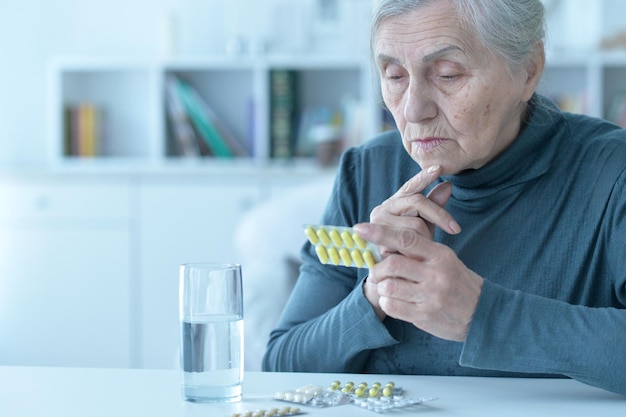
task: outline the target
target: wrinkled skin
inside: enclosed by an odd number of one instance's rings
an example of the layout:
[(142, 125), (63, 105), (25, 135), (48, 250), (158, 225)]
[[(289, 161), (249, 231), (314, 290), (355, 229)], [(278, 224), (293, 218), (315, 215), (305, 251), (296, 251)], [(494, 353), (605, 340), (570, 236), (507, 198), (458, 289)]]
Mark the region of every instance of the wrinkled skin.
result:
[(460, 23), (450, 0), (440, 0), (396, 18), (389, 19), (381, 24), (375, 42), (375, 57), (379, 71), (384, 102), (394, 117), (406, 151), (424, 169), (392, 196), (371, 212), (370, 222), (354, 226), (362, 237), (378, 245), (383, 255), (383, 261), (374, 266), (364, 284), (364, 293), (381, 320), (389, 316), (409, 322), (421, 329), (443, 339), (464, 342), (480, 296), (483, 279), (464, 265), (450, 248), (433, 241), (434, 229), (438, 227), (450, 234), (462, 233), (461, 227), (444, 208), (453, 189), (449, 183), (438, 184), (426, 197), (421, 193), (442, 174), (455, 174), (467, 170), (481, 168), (509, 146), (517, 136), (526, 107), (536, 88), (543, 66), (543, 44), (537, 44), (535, 56), (522, 68), (510, 70), (502, 58), (490, 54), (474, 35)]

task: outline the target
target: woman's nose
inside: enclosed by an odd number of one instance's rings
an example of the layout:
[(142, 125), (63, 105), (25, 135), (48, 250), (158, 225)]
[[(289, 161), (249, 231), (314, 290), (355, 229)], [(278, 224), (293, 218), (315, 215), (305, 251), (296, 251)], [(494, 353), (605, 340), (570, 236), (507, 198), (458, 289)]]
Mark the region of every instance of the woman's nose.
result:
[(433, 118), (437, 115), (437, 108), (436, 104), (432, 99), (428, 87), (418, 81), (414, 78), (412, 78), (407, 93), (404, 109), (404, 115), (406, 120), (411, 123), (420, 123)]

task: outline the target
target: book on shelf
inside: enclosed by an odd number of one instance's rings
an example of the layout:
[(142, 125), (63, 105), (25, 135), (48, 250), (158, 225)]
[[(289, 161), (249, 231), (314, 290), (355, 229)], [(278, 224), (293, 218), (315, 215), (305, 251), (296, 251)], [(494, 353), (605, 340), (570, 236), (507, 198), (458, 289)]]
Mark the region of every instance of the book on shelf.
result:
[(166, 102), (168, 119), (170, 128), (175, 141), (178, 146), (180, 155), (188, 157), (193, 157), (200, 156), (207, 151), (201, 150), (197, 134), (188, 117), (182, 102), (179, 99), (174, 82), (168, 79), (166, 83)]
[(296, 83), (297, 72), (293, 70), (283, 69), (275, 69), (270, 72), (270, 127), (269, 131), (270, 137), (270, 157), (276, 159), (288, 159), (294, 156), (297, 133), (296, 123), (297, 105), (297, 81)]
[(94, 157), (103, 154), (103, 111), (100, 107), (88, 102), (78, 103), (78, 104), (65, 106), (64, 111), (63, 136), (64, 134), (64, 156), (87, 157)]
[(168, 114), (174, 136), (180, 146), (182, 155), (187, 156), (209, 155), (224, 158), (230, 158), (236, 156), (249, 156), (249, 153), (232, 132), (200, 94), (189, 84), (178, 77), (171, 75), (167, 79), (167, 100)]
[(166, 81), (166, 108), (171, 132), (178, 146), (180, 155), (187, 157), (197, 157), (208, 153), (208, 148), (200, 148), (200, 142), (198, 136), (189, 119), (182, 103), (178, 96), (176, 89), (175, 80), (168, 78)]

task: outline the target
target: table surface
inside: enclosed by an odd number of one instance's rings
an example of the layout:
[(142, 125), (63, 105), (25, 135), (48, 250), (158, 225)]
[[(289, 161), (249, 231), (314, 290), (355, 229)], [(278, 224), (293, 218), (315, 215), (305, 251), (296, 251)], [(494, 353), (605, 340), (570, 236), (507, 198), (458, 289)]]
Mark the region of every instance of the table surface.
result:
[(393, 381), (404, 388), (407, 397), (438, 397), (434, 401), (383, 414), (348, 405), (326, 408), (301, 407), (305, 417), (341, 416), (346, 417), (389, 415), (409, 415), (506, 417), (525, 416), (626, 416), (626, 397), (614, 394), (567, 379), (524, 379), (424, 376), (284, 373), (269, 373), (253, 372), (245, 374), (243, 401), (233, 404), (193, 404), (180, 399), (180, 373), (175, 370), (27, 367), (0, 366), (0, 416), (15, 417), (79, 417), (123, 417), (127, 416), (172, 417), (230, 417), (236, 412), (285, 407), (286, 403), (271, 399), (276, 392), (298, 388), (310, 384), (326, 386), (335, 380), (369, 383)]

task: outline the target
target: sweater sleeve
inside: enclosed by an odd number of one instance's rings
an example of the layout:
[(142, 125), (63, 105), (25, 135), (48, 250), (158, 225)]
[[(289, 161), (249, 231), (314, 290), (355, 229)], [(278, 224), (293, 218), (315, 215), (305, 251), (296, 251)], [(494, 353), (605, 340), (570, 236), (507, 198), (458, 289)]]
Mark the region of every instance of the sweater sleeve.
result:
[[(331, 372), (361, 372), (372, 350), (398, 343), (382, 321), (377, 318), (373, 308), (364, 295), (362, 284), (367, 270), (337, 266), (322, 265), (317, 258), (313, 246), (306, 242), (301, 253), (303, 262), (298, 279), (288, 302), (275, 329), (271, 332), (263, 362), (263, 371)], [(323, 224), (350, 226), (369, 217), (370, 205), (376, 203), (376, 196), (371, 204), (364, 197), (361, 167), (364, 165), (358, 153), (350, 150), (343, 155), (336, 181), (322, 220)]]
[(611, 278), (615, 301), (611, 307), (589, 307), (537, 296), (506, 288), (486, 280), (459, 363), (464, 366), (487, 369), (524, 372), (561, 374), (591, 385), (626, 395), (626, 309), (626, 203), (626, 170), (614, 186), (606, 212), (605, 228), (603, 236), (607, 280)]
[(370, 350), (397, 343), (383, 323), (378, 320), (373, 309), (365, 297), (360, 283), (343, 298), (347, 288), (339, 276), (333, 276), (332, 271), (320, 271), (313, 267), (304, 266), (295, 288), (276, 329), (272, 332), (263, 363), (263, 370), (268, 371), (295, 372), (360, 372), (368, 358)]
[(561, 301), (536, 296), (505, 288), (485, 280), (482, 294), (460, 360), (460, 365), (477, 368), (516, 372), (561, 374), (591, 385), (626, 395), (626, 331), (626, 310), (611, 308), (593, 308), (571, 305)]

